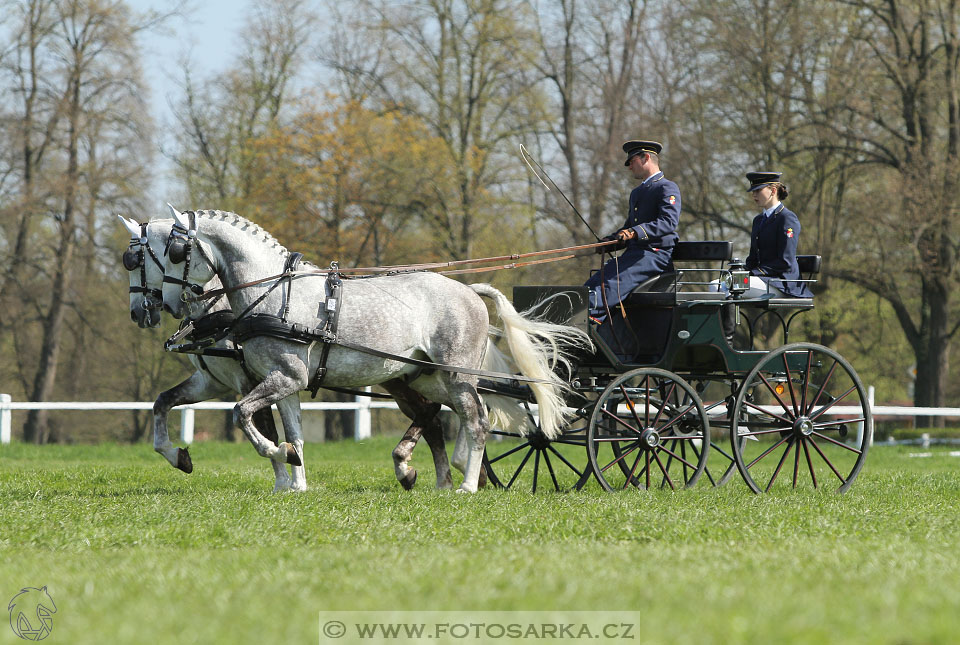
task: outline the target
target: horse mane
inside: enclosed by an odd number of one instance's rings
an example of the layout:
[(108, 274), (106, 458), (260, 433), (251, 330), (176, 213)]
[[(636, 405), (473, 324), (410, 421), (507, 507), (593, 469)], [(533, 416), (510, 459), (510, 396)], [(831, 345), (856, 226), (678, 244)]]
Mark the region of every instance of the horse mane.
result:
[[(270, 233), (254, 222), (234, 212), (215, 210), (197, 210), (195, 212), (198, 218), (202, 218), (219, 220), (241, 229), (263, 242), (280, 253), (289, 255), (290, 251), (284, 246)], [(305, 257), (300, 265), (315, 268), (319, 268), (314, 263), (307, 261)]]

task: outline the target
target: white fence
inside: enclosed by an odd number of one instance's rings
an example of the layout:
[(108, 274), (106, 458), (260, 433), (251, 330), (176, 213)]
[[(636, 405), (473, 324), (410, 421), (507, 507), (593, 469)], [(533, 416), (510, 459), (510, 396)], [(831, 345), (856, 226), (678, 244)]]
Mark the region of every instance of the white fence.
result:
[[(12, 440), (12, 410), (152, 410), (153, 402), (13, 402), (9, 394), (0, 394), (0, 443), (7, 444)], [(399, 409), (394, 402), (373, 400), (369, 397), (357, 396), (353, 402), (303, 402), (300, 407), (305, 411), (354, 410), (354, 437), (358, 440), (369, 438), (371, 434), (371, 409)], [(874, 389), (871, 385), (868, 389), (868, 400), (874, 416), (912, 417), (916, 416), (947, 417), (960, 417), (960, 408), (931, 408), (900, 406), (874, 406)], [(194, 432), (194, 410), (232, 410), (236, 403), (228, 402), (204, 402), (176, 407), (181, 413), (181, 437), (184, 443), (192, 443)], [(858, 409), (838, 406), (835, 410), (838, 414), (856, 414)]]
[[(9, 394), (0, 394), (0, 443), (5, 444), (11, 442), (12, 430), (12, 410), (89, 410), (93, 411), (114, 410), (152, 410), (154, 402), (13, 402)], [(357, 396), (353, 402), (301, 402), (301, 409), (305, 411), (349, 410), (355, 411), (354, 422), (354, 435), (357, 440), (371, 437), (371, 409), (389, 409), (398, 410), (398, 406), (392, 401), (379, 401), (363, 396)], [(194, 436), (194, 414), (196, 410), (232, 410), (236, 404), (231, 402), (203, 402), (175, 407), (181, 414), (181, 437), (184, 443), (192, 443)]]

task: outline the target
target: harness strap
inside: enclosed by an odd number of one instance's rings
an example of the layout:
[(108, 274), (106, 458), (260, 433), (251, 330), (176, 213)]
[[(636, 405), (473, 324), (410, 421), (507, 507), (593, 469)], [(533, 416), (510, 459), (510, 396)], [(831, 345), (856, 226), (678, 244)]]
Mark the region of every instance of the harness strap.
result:
[(130, 293), (140, 293), (153, 295), (155, 298), (162, 299), (162, 290), (160, 289), (147, 287), (146, 268), (146, 257), (148, 253), (149, 256), (163, 274), (164, 269), (164, 265), (150, 246), (147, 232), (148, 222), (140, 223), (141, 236), (137, 241), (137, 258), (140, 271), (140, 287), (132, 286), (128, 289)]
[(326, 319), (321, 334), (329, 340), (324, 340), (318, 365), (314, 378), (311, 383), (311, 390), (312, 398), (315, 398), (318, 391), (327, 372), (326, 364), (332, 344), (337, 341), (337, 336), (342, 290), (342, 280), (338, 271), (338, 264), (334, 261), (331, 265), (331, 271), (327, 276), (325, 288), (329, 289), (330, 294), (327, 298), (325, 303)]
[(358, 351), (379, 357), (406, 363), (430, 369), (454, 373), (460, 373), (513, 382), (554, 384), (553, 382), (545, 379), (539, 379), (523, 376), (462, 367), (456, 367), (426, 360), (400, 356), (340, 339), (336, 339), (336, 344), (352, 350)]
[(292, 273), (295, 272), (304, 254), (297, 252), (291, 252), (288, 256), (285, 262), (283, 270), (283, 274), (287, 276), (286, 280), (288, 286), (281, 316), (281, 320), (285, 323), (289, 313), (290, 303), (292, 299), (293, 280)]
[[(525, 383), (536, 383), (553, 384), (552, 381), (511, 374), (455, 366), (394, 354), (345, 340), (324, 329), (318, 332), (296, 323), (283, 323), (278, 316), (270, 314), (254, 314), (237, 322), (233, 327), (233, 334), (235, 341), (240, 343), (253, 337), (268, 336), (284, 340), (306, 344), (321, 341), (328, 347), (335, 344), (348, 349), (387, 359), (414, 365), (425, 369), (473, 375), (498, 380), (505, 380), (514, 384)], [(313, 381), (308, 388), (312, 391), (323, 385), (315, 386)]]
[[(227, 349), (210, 347), (228, 335), (234, 319), (232, 312), (226, 310), (208, 314), (195, 320), (188, 318), (182, 322), (177, 332), (166, 341), (164, 345), (165, 350), (196, 354), (234, 358), (240, 360), (240, 349)], [(185, 339), (191, 342), (178, 345), (180, 341)]]

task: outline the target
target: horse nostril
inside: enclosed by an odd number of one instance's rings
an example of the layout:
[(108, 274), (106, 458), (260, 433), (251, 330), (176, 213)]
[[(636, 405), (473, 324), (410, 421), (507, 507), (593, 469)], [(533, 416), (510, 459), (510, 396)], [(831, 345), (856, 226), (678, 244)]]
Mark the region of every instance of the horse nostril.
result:
[(136, 312), (135, 311), (131, 311), (130, 314), (131, 320), (134, 322), (138, 322), (138, 317)]

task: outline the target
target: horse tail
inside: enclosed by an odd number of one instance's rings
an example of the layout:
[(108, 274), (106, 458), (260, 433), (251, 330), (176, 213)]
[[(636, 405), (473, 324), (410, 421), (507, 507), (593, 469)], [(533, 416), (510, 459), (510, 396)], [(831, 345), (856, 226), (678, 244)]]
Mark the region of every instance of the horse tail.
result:
[[(525, 436), (534, 427), (525, 407), (517, 399), (507, 396), (491, 394), (483, 394), (481, 398), (488, 409), (488, 415), (490, 427), (518, 433)], [(517, 368), (503, 352), (502, 353), (488, 336), (486, 349), (481, 369), (503, 373), (514, 374)], [(499, 333), (499, 330), (491, 330), (492, 333)]]
[(533, 382), (530, 386), (538, 405), (541, 430), (546, 437), (552, 439), (560, 434), (562, 427), (571, 415), (564, 405), (563, 392), (570, 388), (555, 372), (558, 364), (569, 370), (569, 360), (566, 348), (589, 347), (593, 346), (586, 333), (572, 326), (555, 324), (539, 320), (528, 313), (520, 314), (500, 291), (488, 284), (474, 284), (469, 287), (479, 295), (491, 299), (504, 326), (503, 332), (512, 358), (523, 376), (545, 382)]

